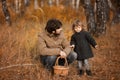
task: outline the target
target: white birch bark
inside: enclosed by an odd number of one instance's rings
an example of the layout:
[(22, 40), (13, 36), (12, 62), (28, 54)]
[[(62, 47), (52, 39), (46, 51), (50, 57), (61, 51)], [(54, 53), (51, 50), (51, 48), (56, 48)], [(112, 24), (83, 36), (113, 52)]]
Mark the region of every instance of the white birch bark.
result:
[(60, 2), (59, 4), (59, 0), (56, 0), (56, 5), (59, 6)]
[(39, 0), (34, 0), (34, 9), (38, 9), (39, 8), (38, 1)]
[(26, 6), (28, 6), (30, 2), (30, 0), (24, 0), (25, 7)]
[(52, 0), (48, 0), (48, 3), (50, 7), (53, 5), (53, 1)]
[(80, 1), (81, 0), (77, 0), (76, 3), (76, 9), (78, 10), (79, 9)]
[(71, 3), (73, 10), (75, 7), (75, 0), (72, 0), (72, 3)]

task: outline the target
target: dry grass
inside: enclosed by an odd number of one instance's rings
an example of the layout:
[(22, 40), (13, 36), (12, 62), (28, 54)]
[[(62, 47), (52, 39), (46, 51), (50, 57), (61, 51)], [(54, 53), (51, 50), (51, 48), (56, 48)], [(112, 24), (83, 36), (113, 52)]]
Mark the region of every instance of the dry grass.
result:
[(37, 36), (40, 31), (44, 29), (46, 22), (49, 18), (57, 18), (63, 21), (63, 26), (65, 34), (68, 40), (70, 40), (70, 37), (72, 33), (71, 28), (71, 24), (73, 20), (77, 18), (81, 19), (84, 23), (86, 23), (84, 13), (82, 8), (80, 8), (80, 12), (75, 12), (74, 10), (70, 9), (65, 9), (64, 6), (59, 7), (61, 8), (55, 7), (50, 8), (47, 6), (42, 9), (40, 8), (37, 10), (33, 10), (31, 5), (30, 9), (23, 17), (19, 17), (12, 12), (13, 11), (10, 12), (13, 18), (12, 20), (13, 22), (12, 26), (8, 26), (4, 24), (4, 18), (3, 15), (1, 15), (3, 18), (1, 18), (0, 23), (1, 23), (0, 28), (0, 80), (119, 80), (120, 73), (119, 69), (120, 69), (119, 61), (120, 63), (119, 56), (118, 58), (120, 52), (119, 47), (120, 49), (120, 34), (118, 31), (120, 28), (119, 29), (119, 25), (115, 27), (108, 29), (107, 35), (102, 36), (98, 38), (96, 38), (97, 41), (100, 46), (100, 50), (93, 50), (95, 54), (95, 58), (94, 58), (90, 61), (92, 65), (92, 68), (94, 76), (90, 77), (85, 76), (79, 77), (79, 75), (77, 75), (76, 62), (75, 62), (71, 65), (70, 66), (71, 71), (70, 71), (68, 76), (64, 77), (58, 76), (57, 75), (53, 76), (50, 72), (43, 68), (38, 59), (40, 59), (35, 57), (38, 56), (37, 51), (37, 41), (38, 37)]

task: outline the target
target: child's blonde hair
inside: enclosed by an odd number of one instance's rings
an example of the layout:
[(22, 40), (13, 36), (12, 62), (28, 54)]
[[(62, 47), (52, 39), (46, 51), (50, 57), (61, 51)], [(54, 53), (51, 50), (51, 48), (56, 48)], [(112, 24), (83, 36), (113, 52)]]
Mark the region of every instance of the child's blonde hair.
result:
[(81, 21), (77, 19), (76, 21), (75, 19), (75, 23), (74, 21), (72, 25), (72, 30), (75, 32), (74, 28), (77, 26), (81, 26), (84, 31), (84, 26), (82, 22)]

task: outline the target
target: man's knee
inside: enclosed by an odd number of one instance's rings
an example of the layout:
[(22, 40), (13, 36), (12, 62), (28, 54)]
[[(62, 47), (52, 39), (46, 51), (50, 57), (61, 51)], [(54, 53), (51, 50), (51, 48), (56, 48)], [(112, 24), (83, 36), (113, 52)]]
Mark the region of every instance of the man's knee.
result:
[(77, 59), (77, 53), (73, 51), (71, 53), (70, 51), (70, 55), (69, 53), (67, 60), (68, 58), (68, 63), (71, 63)]
[(57, 58), (57, 56), (47, 56), (46, 60), (45, 60), (47, 64), (54, 65), (55, 62)]
[(57, 56), (40, 56), (40, 59), (43, 65), (54, 63), (56, 60)]
[(73, 51), (71, 51), (69, 55), (69, 57), (73, 59), (77, 59), (77, 53)]
[(55, 61), (57, 58), (57, 56), (53, 56), (55, 55), (51, 56), (48, 56), (47, 59), (49, 61)]

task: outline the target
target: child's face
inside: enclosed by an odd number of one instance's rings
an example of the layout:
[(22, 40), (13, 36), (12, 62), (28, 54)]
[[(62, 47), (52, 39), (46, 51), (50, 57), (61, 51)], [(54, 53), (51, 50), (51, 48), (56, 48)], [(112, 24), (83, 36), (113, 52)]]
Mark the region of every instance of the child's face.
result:
[(79, 24), (78, 26), (75, 26), (74, 30), (76, 31), (74, 32), (79, 32), (83, 29), (82, 28)]

